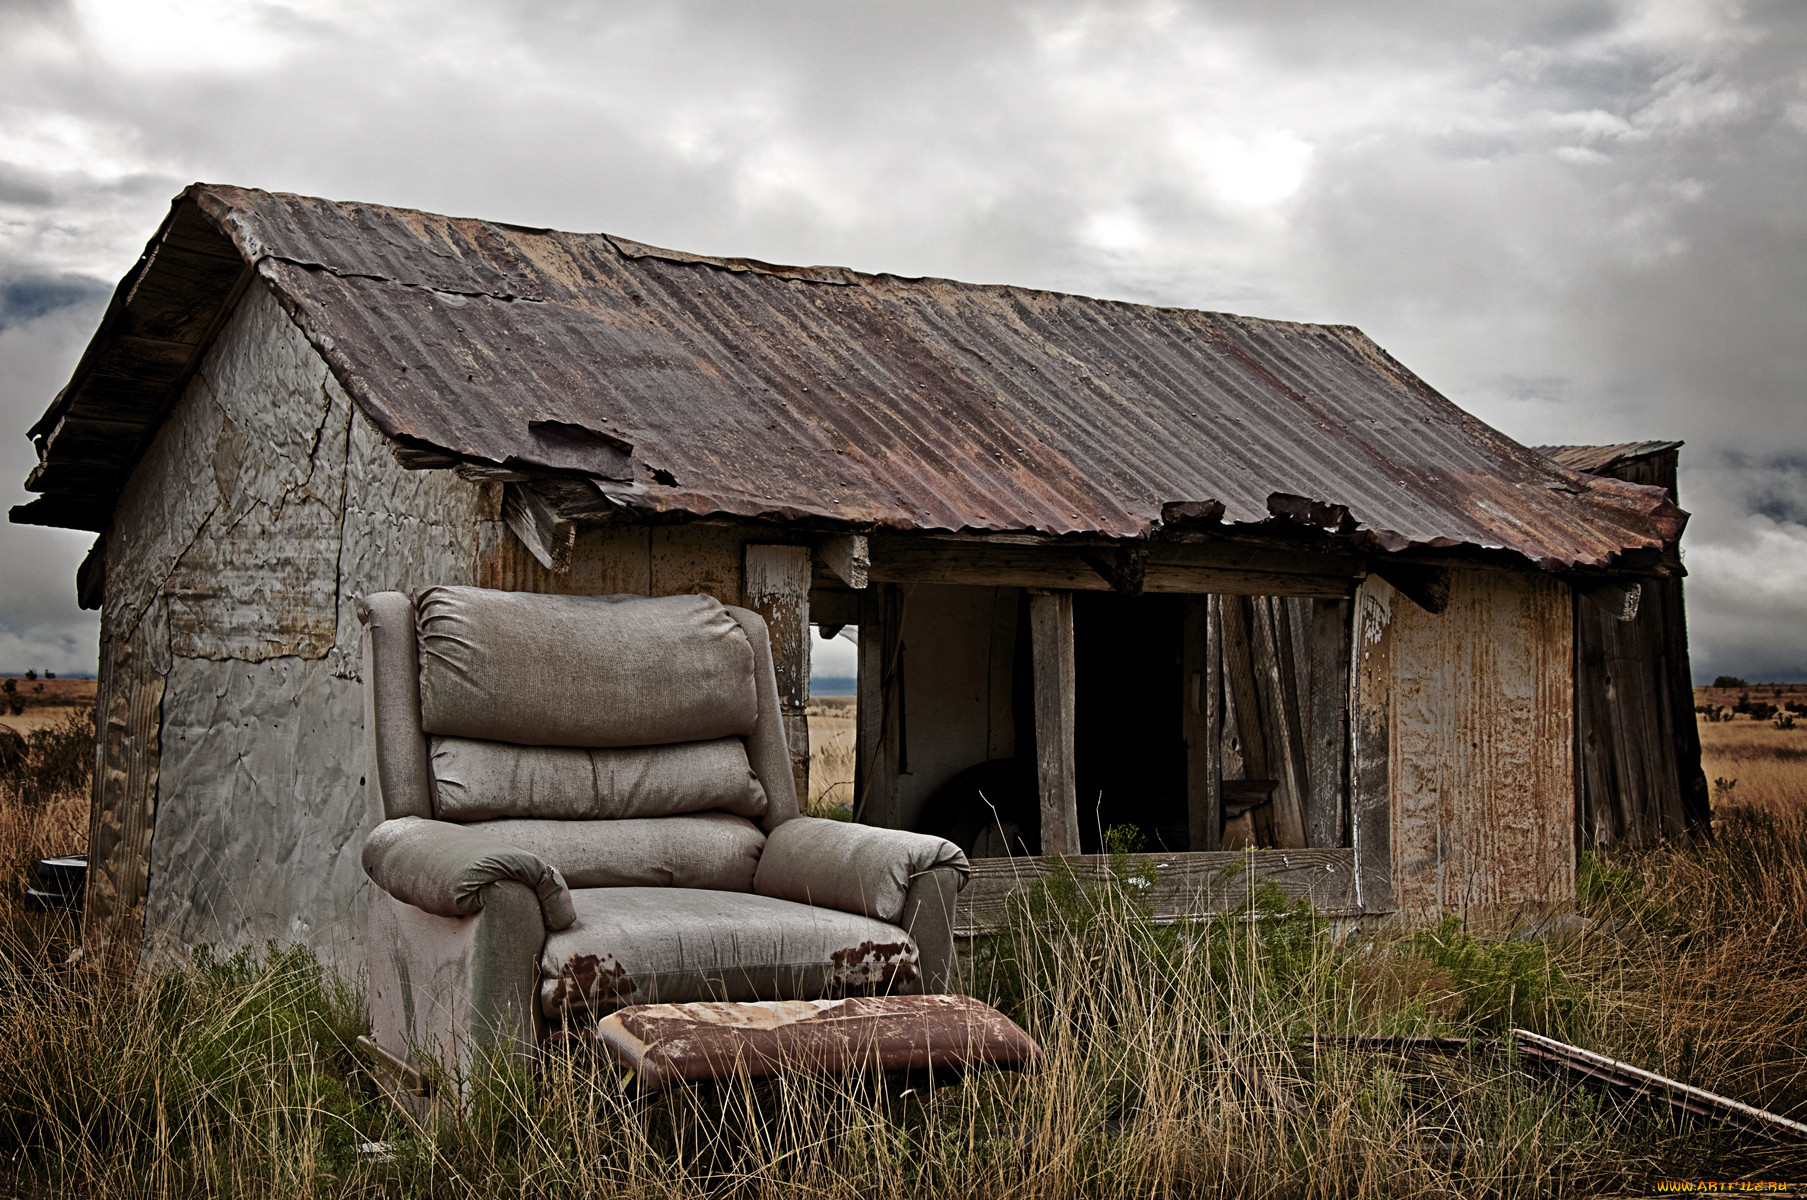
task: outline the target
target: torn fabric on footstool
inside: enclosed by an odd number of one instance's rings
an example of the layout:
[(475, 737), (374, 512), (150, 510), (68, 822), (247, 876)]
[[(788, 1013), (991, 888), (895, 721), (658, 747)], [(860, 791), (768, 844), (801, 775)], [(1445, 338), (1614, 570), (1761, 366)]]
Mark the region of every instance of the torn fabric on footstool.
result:
[(964, 995), (938, 994), (836, 1000), (633, 1005), (599, 1020), (595, 1035), (635, 1077), (642, 1090), (658, 1090), (673, 1084), (740, 1073), (757, 1077), (793, 1072), (825, 1074), (977, 1066), (1022, 1067), (1039, 1058), (1040, 1048), (1026, 1032), (993, 1007)]

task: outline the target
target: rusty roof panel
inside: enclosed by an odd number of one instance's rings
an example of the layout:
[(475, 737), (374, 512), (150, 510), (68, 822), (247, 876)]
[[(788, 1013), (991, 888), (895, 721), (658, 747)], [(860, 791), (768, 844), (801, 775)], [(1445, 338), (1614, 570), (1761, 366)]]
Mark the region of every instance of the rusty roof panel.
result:
[[(820, 527), (1145, 536), (1160, 530), (1164, 504), (1218, 502), (1225, 524), (1261, 524), (1308, 501), (1344, 509), (1360, 540), (1377, 549), (1469, 546), (1511, 550), (1549, 568), (1605, 564), (1628, 550), (1659, 548), (1677, 539), (1686, 516), (1651, 489), (1580, 475), (1514, 442), (1451, 404), (1352, 327), (1299, 324), (1029, 290), (692, 256), (601, 235), (568, 233), (200, 184), (185, 193), (256, 267), (353, 397), (384, 432), (470, 459), (571, 470), (585, 465), (576, 431), (594, 438), (596, 477), (621, 478), (620, 451), (631, 449), (635, 484), (599, 484), (622, 505), (647, 513), (803, 520)], [(553, 455), (543, 432), (563, 430)]]
[(1563, 466), (1577, 471), (1598, 474), (1624, 463), (1677, 449), (1684, 444), (1680, 441), (1666, 441), (1654, 440), (1606, 445), (1543, 445), (1532, 448)]

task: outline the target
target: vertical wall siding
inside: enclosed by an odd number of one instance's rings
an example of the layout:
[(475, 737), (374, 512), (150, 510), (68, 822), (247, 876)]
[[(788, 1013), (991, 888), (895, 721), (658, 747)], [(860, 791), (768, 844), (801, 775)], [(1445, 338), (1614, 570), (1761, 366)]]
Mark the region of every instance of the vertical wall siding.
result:
[(1479, 569), (1454, 572), (1448, 609), (1436, 616), (1395, 595), (1387, 638), (1390, 662), (1390, 744), (1388, 757), (1393, 901), (1398, 908), (1417, 910), (1568, 900), (1575, 892), (1575, 778), (1573, 753), (1572, 604), (1568, 587), (1546, 576)]
[(100, 720), (90, 826), (88, 883), (83, 925), (84, 951), (92, 962), (128, 966), (135, 962), (143, 930), (149, 877), (149, 853), (157, 793), (160, 758), (161, 709), (166, 684), (145, 653), (145, 628), (142, 623), (131, 638), (103, 641), (97, 710)]

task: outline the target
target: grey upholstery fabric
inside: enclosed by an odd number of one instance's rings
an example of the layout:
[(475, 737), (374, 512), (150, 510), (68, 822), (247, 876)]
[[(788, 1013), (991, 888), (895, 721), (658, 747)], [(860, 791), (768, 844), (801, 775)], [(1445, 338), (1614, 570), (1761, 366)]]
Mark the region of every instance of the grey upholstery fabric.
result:
[(919, 873), (912, 879), (904, 901), (900, 924), (919, 949), (918, 967), (922, 992), (931, 994), (959, 991), (956, 975), (958, 964), (953, 935), (956, 899), (967, 878), (965, 870), (947, 866)]
[(752, 610), (731, 606), (726, 610), (741, 625), (753, 648), (758, 722), (746, 741), (751, 768), (764, 786), (767, 798), (767, 810), (760, 824), (768, 833), (798, 815), (799, 809), (781, 713), (770, 649), (769, 631), (763, 618)]
[(569, 928), (549, 935), (541, 954), (541, 1003), (545, 1015), (556, 1016), (577, 1008), (604, 1011), (635, 1003), (821, 997), (890, 989), (911, 990), (917, 977), (915, 946), (900, 927), (861, 916), (749, 894), (687, 889), (607, 888), (578, 890), (572, 893), (579, 920)]
[(486, 1046), (527, 1056), (535, 1051), (544, 1034), (539, 1005), (539, 955), (545, 936), (539, 898), (527, 887), (511, 880), (489, 884), (484, 909), (472, 917), (446, 917), (428, 913), (374, 889), (369, 897), (367, 954), (371, 1036), (384, 1050), (421, 1065), (436, 1061), (455, 1076)]
[(371, 715), (376, 753), (374, 769), (386, 817), (431, 816), (431, 777), (427, 756), (427, 743), (421, 727), (419, 680), (414, 606), (407, 596), (397, 591), (364, 596), (358, 603), (358, 615), (365, 627), (370, 664), (365, 686), (372, 694)]
[(422, 729), (431, 734), (543, 746), (594, 747), (644, 746), (751, 735), (758, 717), (753, 648), (741, 624), (710, 596), (557, 596), (462, 587), (433, 587), (417, 595)]
[(599, 749), (532, 746), (436, 736), (430, 740), (437, 817), (444, 820), (466, 821), (521, 817), (574, 820), (649, 817), (717, 810), (758, 818), (767, 810), (766, 794), (750, 768), (744, 742), (738, 736), (672, 745)]
[(938, 837), (906, 831), (801, 816), (770, 832), (755, 878), (755, 891), (760, 895), (830, 907), (896, 923), (902, 915), (905, 896), (913, 876), (939, 868), (951, 868), (964, 881), (971, 871), (964, 853), (954, 844)]
[(361, 859), (368, 877), (390, 896), (438, 916), (470, 916), (485, 908), (488, 886), (508, 879), (527, 886), (537, 895), (547, 929), (561, 929), (575, 920), (569, 889), (558, 871), (530, 853), (507, 844), (478, 829), (415, 817), (404, 817), (382, 823), (367, 837)]
[(528, 852), (558, 870), (571, 888), (646, 886), (697, 888), (751, 893), (755, 869), (766, 837), (749, 819), (724, 813), (699, 813), (660, 818), (600, 821), (502, 820), (465, 826)]

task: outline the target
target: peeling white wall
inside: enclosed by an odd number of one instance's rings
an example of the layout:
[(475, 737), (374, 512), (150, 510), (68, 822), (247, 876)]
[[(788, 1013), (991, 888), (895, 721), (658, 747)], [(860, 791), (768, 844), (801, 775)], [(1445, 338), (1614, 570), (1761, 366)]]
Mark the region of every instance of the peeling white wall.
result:
[(108, 541), (103, 639), (128, 637), (144, 622), (147, 658), (165, 678), (159, 777), (141, 955), (147, 964), (162, 963), (203, 942), (224, 953), (248, 946), (307, 944), (348, 974), (362, 968), (364, 878), (358, 860), (366, 820), (356, 597), (363, 592), (474, 580), (479, 551), (499, 537), (495, 489), (464, 482), (448, 471), (404, 471), (267, 290), (253, 284), (125, 488)]

